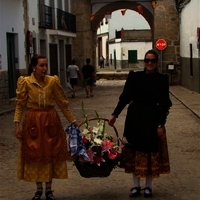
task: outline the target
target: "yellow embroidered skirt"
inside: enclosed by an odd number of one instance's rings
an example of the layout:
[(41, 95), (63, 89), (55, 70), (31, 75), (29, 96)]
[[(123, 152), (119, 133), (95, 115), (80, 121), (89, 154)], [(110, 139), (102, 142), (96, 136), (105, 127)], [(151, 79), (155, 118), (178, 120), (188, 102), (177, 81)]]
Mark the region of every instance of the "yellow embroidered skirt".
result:
[(67, 167), (66, 161), (70, 156), (68, 152), (66, 136), (59, 117), (56, 111), (52, 108), (53, 109), (30, 109), (26, 114), (23, 122), (22, 133), (22, 139), (19, 143), (18, 170), (17, 174), (18, 178), (26, 181), (37, 182), (48, 182), (55, 178), (60, 179), (64, 179), (68, 178)]
[(155, 178), (159, 177), (160, 174), (165, 174), (170, 173), (170, 168), (168, 151), (166, 133), (165, 133), (160, 137), (159, 138), (159, 151), (157, 152), (151, 153), (135, 151), (135, 152), (130, 149), (129, 147), (125, 147), (123, 153), (122, 151), (123, 160), (120, 164), (120, 167), (124, 168), (126, 173), (134, 173), (136, 177), (142, 177), (140, 178), (150, 177)]

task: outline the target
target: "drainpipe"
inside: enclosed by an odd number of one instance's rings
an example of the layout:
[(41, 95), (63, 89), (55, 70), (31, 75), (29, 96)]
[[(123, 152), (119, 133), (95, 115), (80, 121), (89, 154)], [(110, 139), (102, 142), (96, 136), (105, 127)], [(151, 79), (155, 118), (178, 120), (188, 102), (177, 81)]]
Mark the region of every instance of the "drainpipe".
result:
[(24, 16), (24, 46), (26, 50), (25, 53), (26, 57), (25, 55), (26, 68), (28, 69), (29, 63), (30, 62), (28, 53), (27, 52), (27, 39), (28, 23), (28, 4), (27, 0), (23, 0)]

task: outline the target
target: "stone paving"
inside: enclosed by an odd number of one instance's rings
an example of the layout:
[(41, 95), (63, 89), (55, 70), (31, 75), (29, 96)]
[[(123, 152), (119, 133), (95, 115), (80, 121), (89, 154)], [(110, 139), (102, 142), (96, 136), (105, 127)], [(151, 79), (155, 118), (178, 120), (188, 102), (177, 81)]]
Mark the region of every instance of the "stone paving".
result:
[[(182, 101), (172, 94), (171, 99), (173, 104), (166, 124), (171, 167), (171, 174), (162, 176), (153, 182), (153, 191), (155, 200), (200, 200), (200, 166), (200, 161), (199, 157), (200, 149), (200, 121), (198, 115), (189, 109), (189, 106), (184, 106), (183, 103), (193, 105), (194, 110), (199, 107), (195, 107), (196, 103), (199, 105), (199, 94), (194, 93), (194, 95), (190, 102), (186, 101), (182, 96)], [(54, 194), (57, 200), (86, 200), (90, 199), (100, 200), (104, 199), (109, 200), (124, 200), (129, 199), (128, 195), (129, 191), (132, 186), (132, 178), (130, 174), (125, 174), (122, 168), (114, 169), (109, 177), (105, 178), (82, 178), (72, 162), (68, 162), (68, 168), (69, 178), (65, 180), (53, 180), (53, 186)], [(16, 176), (17, 164), (17, 150), (18, 142), (14, 135), (13, 115), (13, 111), (0, 115), (0, 199), (3, 200), (26, 200), (31, 199), (35, 191), (35, 184), (17, 180)], [(70, 102), (70, 107), (79, 122), (83, 120), (81, 105), (84, 101), (85, 109), (89, 117), (95, 117), (94, 110), (98, 111), (99, 115), (105, 118), (109, 118), (118, 100), (118, 97), (122, 90), (124, 82), (119, 80), (111, 81), (99, 80), (94, 90), (94, 98), (85, 98), (85, 91), (81, 87), (77, 92), (77, 96), (75, 99), (69, 98)], [(124, 121), (126, 114), (126, 107), (117, 120), (115, 124), (120, 136), (122, 136)], [(65, 119), (60, 111), (59, 112), (64, 128), (68, 123)], [(173, 87), (173, 93), (180, 92), (181, 88)], [(191, 91), (183, 89), (183, 93), (193, 95)], [(107, 126), (108, 132), (113, 131), (111, 127)], [(141, 180), (141, 187), (144, 187), (144, 180)], [(142, 195), (136, 199), (144, 199)], [(45, 199), (43, 195), (43, 200)]]

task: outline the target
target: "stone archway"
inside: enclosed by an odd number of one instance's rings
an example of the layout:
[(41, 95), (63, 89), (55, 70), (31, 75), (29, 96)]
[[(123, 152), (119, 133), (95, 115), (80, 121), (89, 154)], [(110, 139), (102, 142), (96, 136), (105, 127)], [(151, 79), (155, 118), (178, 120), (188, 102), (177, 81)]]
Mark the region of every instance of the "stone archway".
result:
[[(152, 40), (155, 48), (155, 42), (160, 38), (164, 38), (167, 42), (167, 47), (162, 53), (162, 59), (163, 73), (167, 73), (170, 74), (170, 80), (172, 75), (173, 77), (171, 83), (174, 84), (180, 84), (180, 58), (179, 51), (180, 53), (179, 35), (179, 18), (178, 13), (176, 9), (176, 4), (175, 0), (166, 0), (164, 1), (158, 1), (153, 15), (147, 8), (143, 7), (143, 16), (149, 24), (151, 28), (152, 32)], [(77, 64), (82, 67), (87, 57), (90, 57), (93, 64), (95, 63), (96, 54), (96, 32), (99, 24), (104, 17), (104, 15), (108, 10), (112, 12), (112, 11), (126, 8), (137, 11), (136, 9), (140, 2), (121, 1), (109, 3), (104, 6), (99, 8), (97, 14), (92, 22), (89, 21), (89, 17), (91, 13), (91, 2), (87, 0), (72, 0), (72, 12), (76, 15), (77, 23), (77, 37), (73, 41), (73, 57), (78, 61)], [(168, 67), (167, 67), (169, 63), (173, 63), (176, 66), (174, 72), (168, 71)]]
[[(96, 14), (94, 20), (93, 19), (91, 23), (92, 25), (92, 30), (96, 31), (99, 25), (99, 24), (104, 17), (105, 13), (109, 10), (111, 12), (125, 8), (136, 11), (137, 13), (137, 6), (141, 5), (140, 4), (136, 2), (130, 2), (126, 1), (128, 2), (121, 2), (110, 3), (100, 9), (99, 10)], [(153, 17), (154, 19), (153, 13), (152, 13), (145, 7), (143, 7), (143, 13), (142, 15), (148, 23), (152, 30), (154, 29), (154, 22)]]

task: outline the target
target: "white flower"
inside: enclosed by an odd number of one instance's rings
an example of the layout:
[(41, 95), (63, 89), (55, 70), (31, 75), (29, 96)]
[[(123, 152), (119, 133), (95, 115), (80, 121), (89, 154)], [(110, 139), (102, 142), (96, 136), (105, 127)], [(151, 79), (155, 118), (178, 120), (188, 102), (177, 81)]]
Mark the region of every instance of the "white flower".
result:
[(93, 128), (92, 132), (96, 134), (98, 134), (99, 130), (99, 128), (97, 127), (93, 127)]
[(102, 141), (102, 140), (98, 138), (94, 138), (94, 142), (98, 145), (100, 145)]
[(89, 131), (87, 130), (89, 129), (84, 129), (82, 133), (83, 135), (87, 135)]

